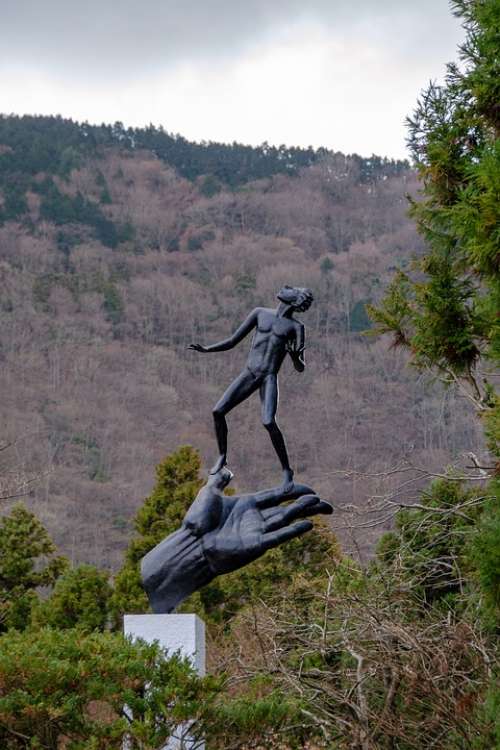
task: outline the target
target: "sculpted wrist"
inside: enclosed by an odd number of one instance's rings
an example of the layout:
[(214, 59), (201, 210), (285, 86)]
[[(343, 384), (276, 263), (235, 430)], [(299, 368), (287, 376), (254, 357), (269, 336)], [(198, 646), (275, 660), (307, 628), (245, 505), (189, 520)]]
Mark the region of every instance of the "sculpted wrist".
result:
[(210, 582), (215, 576), (207, 562), (203, 550), (201, 540), (190, 531), (183, 527), (171, 534), (146, 555), (141, 562), (141, 575), (143, 586), (147, 593), (153, 611), (158, 614), (171, 612), (185, 599), (192, 593)]

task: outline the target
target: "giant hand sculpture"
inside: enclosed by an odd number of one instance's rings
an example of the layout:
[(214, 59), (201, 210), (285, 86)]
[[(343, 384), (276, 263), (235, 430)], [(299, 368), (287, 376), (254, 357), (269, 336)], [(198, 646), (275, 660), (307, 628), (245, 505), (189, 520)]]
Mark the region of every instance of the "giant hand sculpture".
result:
[[(313, 524), (304, 518), (318, 514), (332, 514), (332, 505), (319, 499), (310, 487), (296, 483), (289, 493), (281, 487), (238, 496), (224, 496), (223, 491), (234, 476), (226, 467), (210, 475), (207, 484), (202, 487), (186, 515), (180, 528), (167, 537), (143, 558), (141, 564), (141, 578), (154, 613), (169, 613), (192, 593), (213, 580), (216, 576), (236, 570), (263, 555), (266, 551), (310, 530)], [(290, 504), (280, 507), (281, 502), (293, 500)]]

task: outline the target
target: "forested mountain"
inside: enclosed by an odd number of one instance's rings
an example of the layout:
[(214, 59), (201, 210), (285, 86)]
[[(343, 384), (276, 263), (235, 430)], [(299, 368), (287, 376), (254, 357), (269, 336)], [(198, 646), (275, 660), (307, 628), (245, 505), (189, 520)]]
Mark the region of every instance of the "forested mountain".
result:
[[(304, 318), (307, 328), (307, 370), (300, 376), (288, 364), (283, 368), (281, 422), (299, 478), (312, 484), (337, 506), (336, 528), (349, 544), (342, 504), (361, 508), (380, 487), (380, 474), (405, 457), (416, 465), (439, 468), (478, 443), (466, 405), (449, 408), (456, 396), (408, 370), (406, 355), (362, 334), (370, 325), (364, 304), (377, 301), (392, 271), (423, 251), (421, 241), (407, 216), (407, 194), (417, 193), (417, 177), (405, 162), (296, 148), (191, 143), (157, 128), (127, 129), (120, 124), (96, 127), (55, 117), (0, 117), (0, 360), (1, 414), (5, 440), (16, 440), (16, 474), (22, 479), (42, 473), (30, 501), (62, 550), (73, 559), (115, 568), (121, 561), (132, 515), (153, 485), (155, 464), (180, 444), (194, 444), (209, 465), (216, 453), (210, 409), (243, 364), (248, 345), (245, 341), (232, 354), (201, 355), (186, 351), (190, 342), (210, 343), (230, 333), (254, 305), (274, 305), (276, 291), (284, 283), (311, 286), (316, 300)], [(258, 400), (252, 399), (230, 417), (230, 463), (238, 489), (263, 487), (279, 480), (279, 469), (266, 432), (261, 427)], [(363, 552), (377, 532), (359, 528), (354, 541)], [(360, 483), (357, 472), (374, 474)]]
[[(190, 181), (204, 175), (220, 180), (223, 184), (234, 187), (254, 180), (280, 174), (296, 174), (300, 168), (309, 166), (332, 154), (328, 150), (282, 146), (276, 147), (266, 143), (256, 148), (238, 143), (226, 144), (212, 142), (194, 143), (180, 136), (167, 133), (162, 127), (127, 128), (120, 122), (110, 125), (97, 126), (56, 117), (10, 116), (0, 115), (0, 141), (10, 155), (1, 162), (0, 172), (4, 189), (8, 192), (16, 187), (27, 186), (29, 177), (41, 171), (65, 176), (85, 158), (97, 154), (100, 148), (118, 146), (131, 152), (146, 148)], [(364, 158), (354, 155), (350, 159), (357, 165), (362, 182), (373, 182), (388, 176), (399, 174), (408, 168), (408, 162), (377, 157)]]

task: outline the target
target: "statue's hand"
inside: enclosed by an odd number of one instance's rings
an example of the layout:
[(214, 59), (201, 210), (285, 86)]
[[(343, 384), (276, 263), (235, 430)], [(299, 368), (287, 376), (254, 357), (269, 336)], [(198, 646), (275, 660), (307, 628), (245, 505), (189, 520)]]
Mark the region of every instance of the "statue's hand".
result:
[[(169, 613), (192, 593), (208, 584), (218, 575), (236, 570), (260, 557), (268, 550), (303, 534), (312, 528), (312, 523), (304, 518), (318, 514), (330, 514), (333, 510), (329, 503), (320, 500), (307, 485), (295, 484), (289, 493), (278, 488), (241, 496), (225, 496), (206, 485), (201, 489), (179, 529), (171, 534), (145, 555), (141, 562), (141, 578), (154, 613)], [(280, 507), (280, 502), (294, 500), (287, 505)]]
[(287, 346), (287, 350), (290, 355), (295, 369), (299, 372), (303, 372), (305, 368), (304, 353), (304, 347), (298, 347), (296, 342), (290, 342)]
[(300, 519), (319, 514), (331, 514), (333, 510), (331, 505), (314, 494), (309, 494), (310, 488), (296, 484), (295, 500), (285, 507), (279, 507), (282, 502), (290, 499), (290, 494), (286, 494), (277, 489), (268, 493), (260, 493), (238, 497), (223, 497), (224, 507), (218, 527), (202, 537), (202, 543), (205, 556), (214, 574), (226, 573), (235, 570), (260, 557), (268, 550), (303, 534), (312, 529), (313, 525), (310, 521)]
[(206, 353), (207, 351), (206, 347), (203, 346), (199, 344), (193, 343), (186, 347), (190, 350), (192, 350), (203, 353)]
[(292, 357), (302, 357), (304, 353), (305, 347), (299, 346), (295, 340), (288, 342), (286, 346), (288, 353), (292, 355)]

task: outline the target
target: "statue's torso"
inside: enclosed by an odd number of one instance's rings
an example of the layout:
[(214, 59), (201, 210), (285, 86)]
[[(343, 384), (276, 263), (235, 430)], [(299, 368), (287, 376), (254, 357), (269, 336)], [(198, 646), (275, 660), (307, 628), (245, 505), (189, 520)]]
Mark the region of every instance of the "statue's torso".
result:
[(287, 343), (295, 340), (297, 323), (292, 319), (278, 316), (275, 310), (262, 308), (258, 313), (257, 324), (247, 362), (248, 367), (254, 375), (259, 376), (277, 373), (287, 353)]

